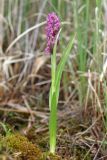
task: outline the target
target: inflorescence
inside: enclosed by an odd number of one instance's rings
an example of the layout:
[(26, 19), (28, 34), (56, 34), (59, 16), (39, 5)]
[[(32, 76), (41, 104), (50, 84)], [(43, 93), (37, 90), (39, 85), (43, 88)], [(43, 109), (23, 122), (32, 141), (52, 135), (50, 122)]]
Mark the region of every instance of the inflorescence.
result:
[(47, 41), (47, 45), (45, 51), (45, 53), (49, 54), (52, 53), (53, 48), (55, 43), (56, 37), (56, 36), (58, 33), (60, 29), (61, 24), (60, 21), (59, 17), (53, 12), (51, 13), (49, 13), (47, 18), (46, 31)]

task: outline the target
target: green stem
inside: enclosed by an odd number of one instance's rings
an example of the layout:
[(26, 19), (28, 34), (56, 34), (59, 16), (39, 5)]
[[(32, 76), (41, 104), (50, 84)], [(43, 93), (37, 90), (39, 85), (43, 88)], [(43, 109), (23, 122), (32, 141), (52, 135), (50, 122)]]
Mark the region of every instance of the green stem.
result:
[(50, 139), (50, 153), (54, 153), (53, 154), (55, 153), (56, 144), (56, 140), (57, 126), (57, 105), (56, 101), (57, 103), (55, 91), (52, 97), (51, 109), (50, 116), (49, 125)]

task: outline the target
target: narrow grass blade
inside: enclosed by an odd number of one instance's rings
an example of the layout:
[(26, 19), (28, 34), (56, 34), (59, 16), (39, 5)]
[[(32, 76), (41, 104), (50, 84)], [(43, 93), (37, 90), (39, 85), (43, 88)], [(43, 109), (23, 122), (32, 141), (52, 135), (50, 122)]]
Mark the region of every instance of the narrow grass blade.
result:
[(56, 10), (58, 6), (58, 0), (51, 0), (52, 5), (55, 7)]

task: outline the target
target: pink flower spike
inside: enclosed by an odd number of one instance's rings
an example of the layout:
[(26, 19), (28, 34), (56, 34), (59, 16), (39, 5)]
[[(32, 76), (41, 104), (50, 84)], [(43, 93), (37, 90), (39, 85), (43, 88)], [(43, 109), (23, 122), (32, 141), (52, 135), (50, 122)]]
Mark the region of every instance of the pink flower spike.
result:
[(59, 17), (53, 12), (51, 13), (49, 13), (47, 17), (46, 31), (47, 41), (47, 45), (45, 51), (45, 53), (50, 54), (52, 51), (55, 43), (56, 37), (60, 29), (61, 24), (60, 21)]

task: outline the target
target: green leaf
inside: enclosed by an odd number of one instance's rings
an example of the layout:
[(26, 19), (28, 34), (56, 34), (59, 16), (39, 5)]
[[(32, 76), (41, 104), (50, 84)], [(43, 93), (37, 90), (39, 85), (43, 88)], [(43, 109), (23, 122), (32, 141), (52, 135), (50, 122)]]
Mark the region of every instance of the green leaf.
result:
[(74, 42), (74, 39), (75, 35), (72, 39), (72, 36), (68, 45), (65, 49), (63, 53), (62, 57), (58, 65), (56, 75), (56, 85), (55, 83), (56, 87), (55, 85), (56, 91), (57, 101), (58, 103), (59, 94), (59, 90), (61, 78), (63, 70), (64, 70), (65, 64), (67, 60), (71, 50)]
[(52, 79), (50, 91), (49, 96), (49, 107), (51, 110), (51, 100), (52, 96), (55, 91), (55, 87), (56, 75), (56, 53), (58, 40), (60, 33), (62, 29), (60, 29), (58, 33), (56, 38), (55, 43), (53, 50), (53, 54), (51, 56), (51, 63), (52, 67), (51, 72), (51, 79)]

